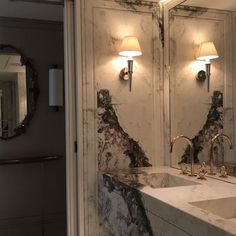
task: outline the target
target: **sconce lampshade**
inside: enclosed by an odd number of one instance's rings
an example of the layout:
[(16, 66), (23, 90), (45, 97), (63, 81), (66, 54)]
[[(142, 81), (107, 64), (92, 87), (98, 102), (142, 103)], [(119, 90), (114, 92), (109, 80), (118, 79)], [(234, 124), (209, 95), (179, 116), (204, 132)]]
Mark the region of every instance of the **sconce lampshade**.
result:
[(50, 69), (49, 70), (49, 106), (63, 106), (63, 70), (61, 69), (56, 68), (52, 68)]
[(204, 42), (200, 44), (197, 54), (197, 60), (204, 60), (209, 63), (211, 59), (215, 59), (219, 57), (219, 56), (215, 47), (214, 43), (212, 42)]
[(119, 55), (124, 56), (131, 57), (131, 58), (133, 57), (142, 55), (142, 53), (139, 42), (137, 38), (133, 36), (128, 36), (123, 39), (120, 49), (119, 54)]

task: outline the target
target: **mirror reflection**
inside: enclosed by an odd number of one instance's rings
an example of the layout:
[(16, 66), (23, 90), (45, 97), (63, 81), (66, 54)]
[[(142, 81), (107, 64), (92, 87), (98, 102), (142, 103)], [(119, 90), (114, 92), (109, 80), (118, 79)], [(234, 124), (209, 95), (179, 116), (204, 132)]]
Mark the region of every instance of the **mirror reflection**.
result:
[(35, 108), (36, 98), (37, 92), (36, 94), (35, 84), (34, 71), (31, 64), (17, 49), (12, 46), (5, 45), (1, 45), (0, 48), (0, 137), (3, 139), (8, 139), (16, 136), (24, 132), (25, 132), (25, 126), (28, 125), (30, 119)]
[[(235, 28), (236, 22), (235, 13), (236, 5), (235, 1), (218, 1), (214, 1), (214, 7), (211, 1), (188, 0), (170, 10), (169, 15), (169, 27), (170, 71), (170, 110), (171, 138), (181, 134), (188, 136), (194, 144), (194, 162), (200, 164), (203, 162), (210, 164), (211, 150), (213, 153), (215, 167), (225, 164), (230, 174), (236, 175), (236, 159), (234, 154), (235, 148), (234, 128), (235, 120), (235, 102), (236, 96), (233, 91), (235, 90), (235, 78), (236, 70), (234, 66), (236, 55), (234, 44), (236, 40)], [(176, 145), (172, 159), (172, 164), (176, 164), (181, 162), (190, 163), (190, 148), (186, 146), (186, 143), (181, 141)], [(203, 60), (198, 60), (197, 54), (200, 46), (205, 42), (213, 42), (217, 52), (217, 58), (207, 62)], [(215, 140), (213, 150), (212, 148), (212, 141), (215, 135), (225, 133), (232, 140), (234, 148), (231, 150), (227, 142), (221, 137)], [(199, 80), (198, 76), (200, 71), (207, 71), (206, 63), (210, 63), (210, 87), (207, 79)]]

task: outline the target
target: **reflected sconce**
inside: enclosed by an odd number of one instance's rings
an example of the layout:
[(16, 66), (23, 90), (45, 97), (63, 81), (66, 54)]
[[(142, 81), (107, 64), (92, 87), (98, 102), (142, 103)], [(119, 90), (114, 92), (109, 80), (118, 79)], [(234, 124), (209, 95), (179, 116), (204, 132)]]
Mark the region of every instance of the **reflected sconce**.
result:
[(207, 78), (207, 90), (209, 93), (210, 87), (210, 75), (211, 77), (210, 68), (210, 60), (218, 58), (219, 56), (213, 42), (205, 42), (201, 43), (198, 50), (196, 59), (199, 60), (205, 60), (206, 71), (200, 70), (197, 75), (197, 80), (201, 82), (206, 80)]
[(55, 111), (59, 111), (59, 107), (62, 107), (63, 105), (63, 70), (58, 68), (56, 67), (58, 66), (54, 66), (54, 67), (49, 69), (49, 106), (55, 107), (54, 108)]
[(128, 57), (127, 58), (128, 66), (128, 68), (123, 68), (120, 72), (120, 76), (119, 74), (120, 79), (127, 80), (129, 80), (129, 91), (131, 91), (132, 85), (133, 64), (133, 57), (140, 56), (142, 55), (142, 53), (139, 42), (137, 38), (137, 37), (132, 36), (128, 36), (123, 39), (120, 49), (119, 54), (119, 55)]

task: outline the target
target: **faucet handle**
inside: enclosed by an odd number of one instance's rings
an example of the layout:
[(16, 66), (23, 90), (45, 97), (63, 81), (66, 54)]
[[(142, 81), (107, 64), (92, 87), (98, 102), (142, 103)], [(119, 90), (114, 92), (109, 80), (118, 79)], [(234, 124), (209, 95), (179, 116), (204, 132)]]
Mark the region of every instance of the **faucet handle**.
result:
[(187, 175), (188, 173), (188, 169), (186, 164), (185, 163), (181, 163), (180, 166), (181, 170), (180, 174)]
[(220, 173), (219, 177), (223, 178), (227, 178), (228, 176), (226, 169), (226, 168), (223, 164), (220, 169)]
[(204, 162), (203, 161), (199, 169), (198, 175), (198, 179), (206, 180), (206, 177), (205, 176), (207, 172), (206, 167), (206, 163)]
[(213, 162), (214, 161), (210, 161), (210, 170), (208, 174), (211, 175), (216, 175), (216, 173), (214, 169), (215, 169)]

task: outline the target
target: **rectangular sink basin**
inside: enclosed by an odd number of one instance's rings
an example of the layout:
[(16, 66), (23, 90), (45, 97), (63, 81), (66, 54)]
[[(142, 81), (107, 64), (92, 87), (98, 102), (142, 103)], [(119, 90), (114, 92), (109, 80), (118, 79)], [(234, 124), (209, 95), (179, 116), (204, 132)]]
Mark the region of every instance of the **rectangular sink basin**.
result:
[(219, 216), (223, 218), (228, 219), (236, 218), (236, 197), (232, 197), (228, 198), (225, 198), (209, 200), (199, 201), (195, 202), (191, 202), (189, 203), (213, 214)]
[(185, 178), (177, 177), (177, 176), (166, 173), (153, 173), (149, 174), (132, 174), (126, 175), (124, 179), (130, 183), (133, 184), (139, 184), (143, 186), (148, 186), (154, 188), (165, 188), (182, 186), (186, 186), (199, 184), (199, 183), (184, 179)]

